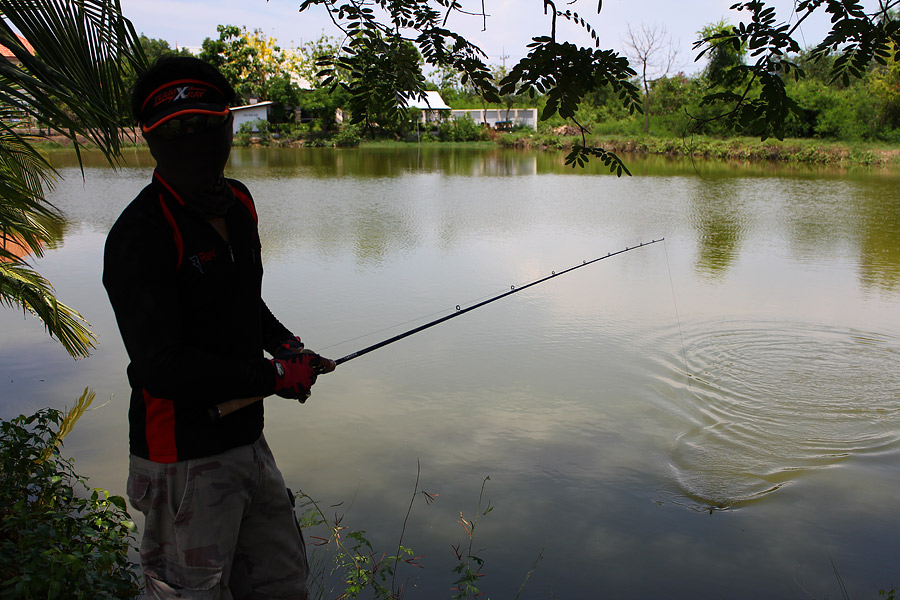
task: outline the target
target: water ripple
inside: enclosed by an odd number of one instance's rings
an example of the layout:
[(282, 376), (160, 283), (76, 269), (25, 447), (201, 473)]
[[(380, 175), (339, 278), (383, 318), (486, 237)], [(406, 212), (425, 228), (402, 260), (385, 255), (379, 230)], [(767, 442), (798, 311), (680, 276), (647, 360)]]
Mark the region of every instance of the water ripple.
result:
[[(683, 330), (684, 346), (677, 359), (657, 357), (662, 364), (653, 386), (670, 410), (686, 420), (686, 427), (673, 442), (669, 456), (671, 474), (682, 495), (705, 510), (739, 507), (772, 493), (809, 470), (832, 467), (854, 455), (900, 450), (900, 339), (886, 334), (793, 323), (741, 321), (715, 324), (714, 334), (705, 323)], [(662, 337), (673, 337), (679, 334), (667, 331)], [(662, 348), (673, 345), (662, 340)]]

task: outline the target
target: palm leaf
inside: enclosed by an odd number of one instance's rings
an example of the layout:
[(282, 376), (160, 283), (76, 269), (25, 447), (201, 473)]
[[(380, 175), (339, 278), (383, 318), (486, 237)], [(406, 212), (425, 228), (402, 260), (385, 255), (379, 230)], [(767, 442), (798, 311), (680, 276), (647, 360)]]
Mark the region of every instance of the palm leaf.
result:
[[(7, 61), (0, 62), (0, 101), (16, 106), (34, 116), (43, 124), (67, 136), (83, 135), (95, 143), (112, 159), (120, 150), (120, 128), (129, 112), (125, 75), (143, 67), (146, 61), (131, 23), (122, 16), (119, 0), (0, 0), (0, 43), (13, 51), (22, 64), (18, 68)], [(32, 56), (20, 43), (14, 29), (19, 31), (35, 49)]]
[(48, 333), (57, 339), (70, 354), (77, 358), (89, 356), (89, 350), (95, 346), (96, 338), (90, 330), (89, 325), (79, 313), (57, 300), (52, 287), (48, 281), (20, 260), (12, 260), (8, 262), (0, 262), (0, 303), (9, 307), (20, 307), (34, 315), (42, 321)]
[[(86, 356), (97, 341), (80, 314), (56, 299), (52, 285), (16, 255), (22, 246), (38, 255), (58, 238), (64, 222), (58, 210), (46, 201), (45, 190), (52, 188), (56, 174), (48, 160), (35, 146), (36, 138), (15, 125), (14, 117), (24, 115), (72, 140), (80, 161), (80, 135), (97, 145), (113, 166), (120, 156), (122, 127), (130, 112), (126, 82), (147, 63), (132, 24), (122, 16), (119, 0), (0, 0), (0, 44), (13, 51), (20, 65), (0, 57), (0, 305), (17, 306), (36, 315), (55, 338), (75, 357)], [(33, 55), (24, 47), (16, 32), (22, 35), (34, 49)]]

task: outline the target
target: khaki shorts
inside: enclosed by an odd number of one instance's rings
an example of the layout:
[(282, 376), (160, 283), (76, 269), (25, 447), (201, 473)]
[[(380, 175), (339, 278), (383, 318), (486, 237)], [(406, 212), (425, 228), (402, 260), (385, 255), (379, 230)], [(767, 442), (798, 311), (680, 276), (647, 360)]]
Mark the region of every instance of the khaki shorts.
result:
[(258, 441), (214, 456), (168, 464), (157, 463), (131, 455), (127, 491), (131, 504), (146, 516), (140, 551), (148, 599), (182, 598), (205, 600), (307, 599), (308, 566), (304, 541), (293, 511), (293, 500), (263, 436)]

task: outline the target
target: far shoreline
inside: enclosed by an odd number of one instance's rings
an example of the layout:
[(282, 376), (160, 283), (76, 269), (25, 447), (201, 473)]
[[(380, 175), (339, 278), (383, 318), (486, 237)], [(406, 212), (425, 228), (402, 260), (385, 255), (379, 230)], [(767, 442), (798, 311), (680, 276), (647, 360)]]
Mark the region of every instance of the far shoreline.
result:
[[(723, 138), (700, 136), (677, 138), (649, 135), (636, 136), (616, 135), (603, 136), (593, 135), (585, 138), (586, 144), (604, 148), (611, 152), (632, 155), (653, 155), (707, 159), (842, 166), (900, 167), (900, 149), (881, 144), (858, 142), (844, 142), (810, 139), (761, 140), (747, 137)], [(360, 139), (359, 148), (432, 146), (441, 147), (503, 148), (540, 151), (567, 152), (575, 145), (582, 144), (582, 136), (516, 132), (495, 135), (492, 140), (471, 142), (449, 142), (394, 139)], [(73, 140), (61, 135), (39, 135), (33, 132), (30, 137), (37, 147), (46, 152), (74, 150)], [(269, 147), (292, 148), (312, 147), (308, 138), (299, 137), (291, 140), (253, 138), (248, 147)], [(146, 145), (139, 133), (131, 128), (122, 130), (122, 148), (141, 147)], [(326, 138), (317, 138), (316, 147), (335, 147)], [(86, 138), (79, 137), (78, 142), (84, 148), (92, 148), (93, 144)]]

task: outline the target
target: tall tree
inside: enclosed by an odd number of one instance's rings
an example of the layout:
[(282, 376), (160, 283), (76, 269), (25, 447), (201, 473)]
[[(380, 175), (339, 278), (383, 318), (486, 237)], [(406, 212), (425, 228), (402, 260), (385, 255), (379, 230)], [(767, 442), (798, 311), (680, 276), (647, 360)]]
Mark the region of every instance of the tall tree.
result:
[(649, 132), (651, 86), (656, 82), (668, 75), (672, 68), (677, 52), (663, 26), (648, 26), (642, 24), (638, 30), (634, 30), (628, 24), (625, 44), (628, 49), (626, 53), (629, 59), (633, 59), (636, 64), (640, 81), (644, 90), (644, 134)]
[(292, 54), (283, 51), (274, 37), (268, 37), (259, 29), (251, 31), (231, 25), (218, 25), (219, 38), (215, 40), (208, 38), (204, 40), (199, 58), (217, 67), (229, 81), (241, 97), (248, 98), (255, 96), (258, 100), (279, 102), (292, 107), (297, 99), (297, 86), (292, 77), (294, 63)]
[(709, 49), (705, 52), (707, 64), (703, 71), (703, 75), (710, 84), (715, 85), (723, 83), (727, 74), (732, 68), (743, 64), (746, 52), (746, 44), (733, 44), (734, 40), (730, 38), (731, 27), (724, 19), (720, 19), (718, 22), (707, 24), (697, 32), (699, 39), (704, 40), (708, 39), (716, 41), (709, 43)]
[(219, 24), (216, 29), (219, 35), (217, 39), (207, 38), (203, 40), (199, 58), (217, 67), (240, 95), (247, 96), (251, 93), (250, 84), (244, 81), (245, 75), (253, 71), (253, 62), (257, 49), (250, 45), (247, 31), (237, 26)]
[[(0, 0), (0, 44), (14, 52), (19, 65), (0, 57), (0, 238), (18, 243), (40, 256), (43, 246), (53, 241), (53, 231), (62, 221), (61, 213), (46, 201), (44, 189), (52, 187), (56, 173), (45, 155), (35, 147), (36, 137), (10, 119), (13, 114), (25, 114), (42, 126), (72, 139), (80, 159), (79, 135), (91, 140), (113, 164), (120, 154), (120, 125), (129, 113), (127, 84), (128, 74), (147, 64), (131, 24), (122, 14), (118, 0)], [(50, 283), (4, 244), (0, 248), (0, 304), (20, 308), (35, 314), (73, 357), (86, 356), (96, 340), (79, 314), (58, 300)], [(21, 41), (16, 31), (33, 47), (33, 55)]]

